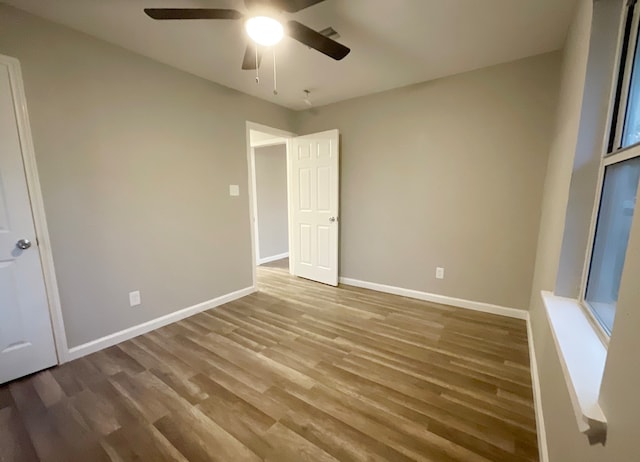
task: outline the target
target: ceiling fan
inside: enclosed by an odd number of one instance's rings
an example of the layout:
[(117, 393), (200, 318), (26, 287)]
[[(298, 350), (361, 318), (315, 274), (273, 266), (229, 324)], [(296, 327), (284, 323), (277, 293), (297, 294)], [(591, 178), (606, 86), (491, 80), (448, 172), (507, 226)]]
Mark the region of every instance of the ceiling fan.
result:
[(268, 47), (277, 44), (285, 34), (301, 43), (322, 53), (336, 60), (341, 60), (350, 53), (349, 48), (295, 20), (282, 20), (282, 12), (295, 13), (316, 4), (320, 3), (325, 0), (244, 0), (245, 7), (249, 11), (246, 15), (233, 9), (189, 8), (144, 8), (145, 13), (154, 20), (187, 20), (202, 19), (245, 20), (245, 28), (252, 41), (247, 44), (241, 69), (254, 70), (259, 67), (262, 57), (262, 51), (258, 45)]

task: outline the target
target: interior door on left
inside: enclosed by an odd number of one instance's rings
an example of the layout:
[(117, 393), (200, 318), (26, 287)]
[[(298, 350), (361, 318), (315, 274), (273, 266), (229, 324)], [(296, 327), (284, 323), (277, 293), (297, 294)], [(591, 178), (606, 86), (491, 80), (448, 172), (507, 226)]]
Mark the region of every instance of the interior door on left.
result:
[(14, 105), (15, 96), (12, 91), (11, 78), (15, 78), (6, 64), (0, 63), (0, 384), (54, 365), (57, 361), (52, 328), (30, 202), (24, 169), (16, 111)]

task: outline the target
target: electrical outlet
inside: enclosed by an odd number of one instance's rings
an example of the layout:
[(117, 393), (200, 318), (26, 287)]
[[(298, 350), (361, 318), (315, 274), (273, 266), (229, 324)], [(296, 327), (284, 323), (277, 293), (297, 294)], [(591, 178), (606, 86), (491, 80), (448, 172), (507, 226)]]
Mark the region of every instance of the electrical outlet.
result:
[(229, 185), (229, 192), (230, 196), (238, 196), (240, 195), (239, 186), (240, 185)]
[(139, 291), (129, 292), (129, 296), (130, 306), (132, 307), (137, 306), (141, 304), (141, 296)]
[(444, 279), (444, 268), (440, 267), (437, 267), (436, 270), (436, 279)]

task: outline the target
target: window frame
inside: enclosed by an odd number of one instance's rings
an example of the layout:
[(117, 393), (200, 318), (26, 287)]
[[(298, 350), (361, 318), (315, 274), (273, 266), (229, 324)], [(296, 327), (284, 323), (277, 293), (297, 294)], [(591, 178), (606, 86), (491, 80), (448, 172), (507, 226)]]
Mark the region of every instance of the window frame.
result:
[(597, 227), (602, 201), (606, 167), (635, 158), (640, 157), (640, 142), (622, 148), (622, 143), (627, 116), (627, 112), (635, 59), (640, 38), (640, 7), (635, 0), (630, 0), (626, 6), (621, 20), (617, 56), (617, 65), (614, 69), (614, 75), (607, 118), (608, 124), (604, 140), (598, 175), (596, 192), (589, 232), (589, 239), (580, 288), (578, 301), (604, 345), (608, 347), (611, 335), (607, 330), (586, 298), (589, 277), (591, 270)]
[(618, 65), (615, 69), (615, 86), (612, 90), (612, 97), (613, 103), (610, 107), (608, 132), (609, 143), (604, 154), (604, 158), (626, 149), (622, 147), (622, 142), (626, 120), (627, 109), (637, 45), (640, 29), (640, 8), (636, 6), (637, 0), (631, 0), (628, 4), (621, 23), (621, 30), (618, 48), (617, 59)]

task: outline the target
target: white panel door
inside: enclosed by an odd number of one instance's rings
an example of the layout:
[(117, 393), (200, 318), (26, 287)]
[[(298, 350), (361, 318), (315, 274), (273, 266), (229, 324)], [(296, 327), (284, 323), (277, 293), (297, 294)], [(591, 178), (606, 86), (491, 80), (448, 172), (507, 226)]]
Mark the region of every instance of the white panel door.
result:
[(53, 334), (39, 253), (36, 244), (36, 237), (25, 175), (16, 116), (8, 66), (0, 63), (0, 384), (57, 364)]
[(291, 192), (290, 196), (291, 230), (291, 242), (293, 246), (292, 270), (294, 275), (334, 286), (338, 286), (339, 182), (339, 134), (338, 129), (291, 139), (290, 168), (290, 178)]

